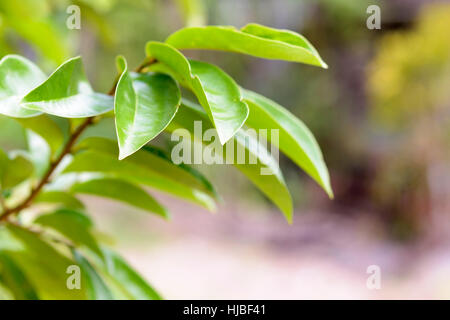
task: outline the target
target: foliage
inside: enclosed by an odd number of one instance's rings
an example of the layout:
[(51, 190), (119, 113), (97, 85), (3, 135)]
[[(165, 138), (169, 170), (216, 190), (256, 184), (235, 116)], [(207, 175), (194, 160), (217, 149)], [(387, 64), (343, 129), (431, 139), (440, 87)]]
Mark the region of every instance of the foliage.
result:
[(437, 178), (432, 173), (443, 163), (447, 163), (450, 156), (448, 147), (449, 143), (450, 123), (448, 103), (450, 97), (448, 88), (450, 84), (450, 44), (447, 39), (450, 26), (450, 5), (442, 3), (425, 5), (412, 30), (392, 32), (381, 39), (378, 51), (368, 70), (368, 90), (372, 104), (371, 117), (374, 123), (382, 126), (384, 135), (389, 132), (389, 141), (384, 148), (384, 152), (379, 152), (378, 172), (372, 181), (372, 198), (383, 210), (391, 215), (392, 224), (401, 237), (410, 236), (418, 233), (426, 228), (423, 220), (426, 213), (432, 210), (431, 200), (436, 196), (431, 193), (436, 187), (441, 190), (441, 186), (446, 180), (446, 176), (440, 173)]
[[(0, 153), (0, 167), (2, 211), (0, 215), (0, 281), (5, 297), (13, 298), (74, 299), (160, 299), (159, 295), (115, 253), (98, 242), (92, 232), (93, 226), (78, 195), (89, 194), (121, 201), (165, 218), (169, 216), (167, 209), (148, 193), (144, 187), (161, 191), (212, 210), (216, 207), (217, 194), (206, 178), (189, 166), (173, 163), (167, 152), (147, 144), (161, 133), (183, 128), (195, 134), (194, 121), (201, 121), (204, 129), (215, 128), (218, 134), (218, 154), (225, 157), (231, 141), (257, 159), (256, 164), (234, 162), (236, 167), (282, 211), (288, 222), (292, 222), (292, 202), (278, 163), (261, 144), (245, 130), (244, 126), (260, 129), (278, 129), (281, 133), (277, 147), (321, 185), (331, 198), (332, 193), (327, 169), (317, 142), (304, 124), (275, 102), (242, 88), (218, 66), (186, 58), (178, 49), (211, 49), (237, 52), (268, 59), (279, 59), (327, 67), (314, 48), (303, 36), (290, 31), (274, 29), (251, 23), (240, 30), (229, 27), (188, 27), (173, 34), (164, 42), (149, 42), (146, 47), (146, 58), (134, 71), (130, 70), (124, 57), (117, 57), (118, 78), (108, 94), (96, 93), (87, 81), (80, 56), (63, 62), (48, 78), (32, 61), (16, 55), (7, 55), (0, 62), (0, 113), (16, 119), (27, 132), (29, 149)], [(98, 137), (83, 137), (85, 129), (114, 116), (118, 141)], [(68, 290), (66, 286), (67, 269), (76, 264), (81, 270), (83, 284), (79, 290)], [(199, 104), (181, 97), (180, 86), (192, 91)], [(268, 176), (260, 174), (262, 166), (269, 172)], [(52, 206), (34, 206), (49, 202)]]
[(447, 40), (450, 23), (450, 6), (447, 4), (429, 5), (422, 13), (414, 31), (393, 33), (383, 38), (381, 42), (378, 54), (370, 67), (368, 88), (374, 105), (374, 116), (377, 120), (398, 128), (402, 128), (412, 125), (421, 118), (432, 113), (445, 113), (447, 108), (445, 103), (450, 98), (448, 88), (450, 81), (450, 44)]

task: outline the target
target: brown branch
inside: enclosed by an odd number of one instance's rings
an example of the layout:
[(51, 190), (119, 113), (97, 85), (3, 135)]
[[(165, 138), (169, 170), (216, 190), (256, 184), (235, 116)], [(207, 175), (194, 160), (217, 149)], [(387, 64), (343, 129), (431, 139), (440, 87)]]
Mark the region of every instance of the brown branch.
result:
[(4, 221), (10, 216), (30, 206), (32, 202), (36, 197), (42, 189), (50, 180), (50, 178), (53, 173), (64, 157), (71, 152), (71, 150), (76, 141), (83, 132), (89, 125), (93, 123), (93, 117), (89, 117), (80, 125), (77, 128), (72, 134), (57, 159), (51, 162), (48, 169), (37, 186), (33, 188), (31, 192), (27, 198), (18, 205), (14, 207), (5, 210), (0, 217), (0, 221)]
[(134, 72), (139, 73), (143, 72), (144, 69), (157, 62), (158, 61), (154, 58), (146, 58), (142, 64), (137, 67), (134, 71)]
[[(51, 162), (49, 167), (37, 186), (33, 188), (27, 198), (20, 203), (16, 206), (11, 208), (5, 208), (0, 217), (0, 222), (6, 221), (10, 216), (15, 214), (29, 207), (40, 192), (47, 183), (49, 183), (51, 176), (54, 172), (63, 159), (67, 154), (71, 153), (73, 147), (77, 140), (87, 127), (94, 123), (94, 117), (89, 117), (80, 125), (77, 128), (71, 135), (69, 139), (57, 159)], [(155, 58), (146, 58), (144, 62), (135, 69), (135, 72), (139, 73), (143, 72), (145, 68), (156, 62)], [(114, 96), (117, 85), (119, 79), (119, 75), (115, 81), (111, 89), (109, 90), (108, 95)]]

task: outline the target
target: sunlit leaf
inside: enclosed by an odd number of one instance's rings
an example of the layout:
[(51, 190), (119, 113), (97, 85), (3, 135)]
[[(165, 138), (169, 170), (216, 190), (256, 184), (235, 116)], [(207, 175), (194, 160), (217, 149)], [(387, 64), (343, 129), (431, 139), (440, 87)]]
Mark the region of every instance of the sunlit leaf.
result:
[(219, 26), (191, 27), (182, 29), (169, 36), (166, 42), (178, 49), (204, 49), (228, 51), (246, 54), (262, 58), (292, 61), (304, 63), (328, 68), (321, 58), (314, 47), (301, 35), (291, 31), (271, 28), (257, 24), (248, 24), (239, 30), (230, 26)]
[(105, 197), (117, 200), (147, 211), (157, 214), (168, 219), (168, 211), (161, 205), (149, 194), (139, 187), (123, 180), (108, 178), (95, 178), (83, 182), (77, 183), (71, 187), (71, 191), (75, 193), (81, 193)]
[(159, 63), (152, 67), (153, 70), (169, 74), (193, 92), (205, 110), (217, 130), (220, 141), (224, 145), (243, 125), (248, 115), (248, 106), (243, 102), (239, 88), (232, 78), (219, 68), (213, 65), (203, 62), (192, 60), (188, 60), (178, 51), (171, 46), (166, 44), (155, 42), (149, 42), (146, 47), (147, 55), (156, 59)]
[[(277, 162), (268, 152), (264, 146), (260, 144), (254, 136), (241, 129), (236, 134), (231, 143), (227, 143), (220, 151), (220, 156), (231, 161), (236, 168), (237, 168), (265, 194), (272, 202), (278, 206), (285, 216), (288, 222), (292, 222), (292, 200)], [(194, 121), (201, 121), (203, 130), (211, 129), (212, 125), (204, 112), (199, 106), (184, 100), (179, 111), (167, 130), (172, 132), (177, 129), (182, 128), (187, 129), (195, 138)], [(238, 163), (238, 149), (244, 150), (245, 154), (239, 155), (248, 160), (242, 164)], [(228, 154), (232, 154), (231, 158), (226, 156), (228, 148), (234, 149)], [(257, 162), (253, 164), (247, 159), (254, 158)]]
[(174, 116), (179, 106), (181, 97), (179, 89), (174, 81), (171, 77), (160, 74), (140, 74), (128, 72), (125, 61), (123, 60), (125, 67), (117, 85), (115, 97), (115, 114), (116, 128), (120, 150), (119, 159), (122, 159), (137, 151), (144, 145), (158, 135), (168, 124)]
[[(303, 122), (302, 122), (287, 110), (276, 103), (256, 93), (247, 90), (242, 92), (250, 110), (250, 114), (246, 122), (247, 125), (256, 129), (279, 130), (278, 141), (270, 141), (277, 146), (284, 153), (321, 185), (330, 197), (334, 196), (331, 188), (328, 170), (324, 161), (320, 148), (313, 135)], [(266, 137), (271, 140), (271, 134)]]
[(68, 60), (56, 69), (45, 82), (40, 85), (25, 96), (22, 101), (22, 105), (29, 109), (68, 118), (80, 118), (98, 115), (113, 109), (113, 98), (105, 94), (95, 93), (88, 82), (83, 70), (82, 62), (80, 57), (76, 57)]
[(20, 103), (23, 97), (34, 88), (46, 79), (45, 74), (32, 62), (20, 56), (14, 55), (10, 55), (3, 57), (0, 61), (0, 113), (8, 116), (21, 118), (37, 116), (42, 112), (35, 110), (30, 110), (22, 107)]

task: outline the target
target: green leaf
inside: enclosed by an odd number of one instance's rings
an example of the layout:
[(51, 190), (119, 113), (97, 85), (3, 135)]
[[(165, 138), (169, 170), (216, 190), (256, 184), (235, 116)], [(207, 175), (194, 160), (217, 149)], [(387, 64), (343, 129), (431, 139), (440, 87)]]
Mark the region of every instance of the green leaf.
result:
[(321, 58), (314, 47), (300, 34), (287, 30), (283, 30), (271, 28), (257, 24), (248, 24), (239, 30), (230, 26), (221, 26), (191, 27), (182, 29), (169, 36), (166, 42), (178, 49), (201, 49), (218, 50), (236, 52), (263, 58), (290, 61), (304, 63), (327, 68), (326, 64)]
[(56, 122), (51, 119), (48, 115), (43, 114), (35, 117), (29, 118), (24, 118), (16, 119), (21, 125), (21, 126), (34, 132), (46, 140), (53, 154), (57, 153), (64, 141), (64, 135), (61, 129)]
[(38, 297), (36, 292), (25, 275), (19, 267), (13, 260), (9, 255), (4, 252), (0, 252), (0, 282), (4, 284), (8, 287), (14, 296), (15, 299), (20, 300), (37, 300)]
[[(168, 174), (179, 181), (186, 181), (186, 183), (190, 183), (211, 194), (216, 198), (218, 198), (218, 195), (213, 185), (202, 173), (195, 169), (183, 163), (176, 164), (176, 165), (180, 170), (168, 170), (167, 173)], [(170, 168), (173, 169), (172, 165), (175, 165), (172, 161), (169, 154), (163, 150), (154, 146), (148, 145), (143, 147), (143, 150), (165, 160), (169, 163)], [(136, 161), (144, 161), (145, 156), (141, 157), (136, 157)]]
[(77, 211), (68, 209), (60, 209), (52, 213), (42, 215), (35, 219), (34, 223), (38, 224), (44, 227), (50, 228), (58, 232), (78, 246), (82, 246), (88, 249), (99, 257), (102, 258), (102, 252), (96, 241), (89, 231), (93, 224), (87, 216)]
[(190, 186), (169, 178), (162, 172), (156, 172), (148, 167), (138, 164), (126, 160), (119, 160), (115, 157), (107, 153), (88, 150), (90, 151), (84, 151), (76, 155), (71, 163), (65, 168), (64, 172), (89, 172), (102, 173), (112, 177), (125, 179), (130, 182), (149, 186), (190, 201), (200, 205), (210, 210), (215, 210), (215, 203), (213, 198), (207, 193)]
[[(131, 181), (157, 188), (172, 194), (178, 195), (184, 190), (187, 192), (181, 197), (187, 199), (203, 206), (210, 210), (215, 210), (215, 205), (214, 200), (217, 194), (209, 181), (195, 170), (184, 165), (176, 165), (171, 161), (169, 156), (162, 151), (152, 146), (143, 146), (145, 147), (124, 160), (118, 161), (113, 161), (113, 165), (99, 171), (110, 174), (114, 174), (121, 178), (131, 179)], [(77, 148), (79, 149), (97, 153), (102, 153), (116, 160), (118, 152), (117, 143), (108, 139), (97, 137), (90, 137), (81, 141)], [(70, 172), (74, 167), (79, 166), (75, 172), (89, 171), (88, 164), (75, 163), (72, 167), (70, 164), (66, 172)], [(120, 176), (118, 172), (125, 172)], [(165, 187), (164, 182), (170, 184)], [(151, 177), (155, 177), (152, 183)], [(124, 165), (119, 163), (127, 163)], [(172, 190), (170, 186), (174, 186)], [(89, 158), (92, 156), (85, 156)]]
[(0, 149), (0, 181), (3, 181), (3, 177), (6, 172), (10, 161), (8, 156), (7, 153)]
[(5, 189), (11, 188), (17, 185), (25, 180), (31, 176), (34, 170), (32, 163), (22, 155), (18, 153), (15, 153), (12, 158), (8, 161), (6, 169), (2, 177), (1, 184), (2, 188)]
[(15, 55), (8, 55), (0, 60), (0, 113), (12, 117), (16, 117), (21, 118), (37, 116), (40, 112), (35, 110), (31, 110), (24, 108), (20, 105), (20, 102), (25, 95), (46, 79), (45, 74), (32, 62), (22, 57)]
[(113, 98), (105, 94), (95, 93), (88, 82), (83, 70), (82, 62), (80, 57), (76, 57), (68, 60), (56, 69), (46, 81), (26, 95), (22, 101), (22, 105), (27, 108), (32, 110), (36, 110), (62, 117), (69, 118), (81, 118), (93, 116), (101, 114), (113, 109)]
[(168, 76), (160, 74), (140, 74), (128, 72), (124, 59), (125, 68), (118, 82), (115, 97), (115, 116), (117, 134), (120, 150), (119, 159), (122, 159), (135, 152), (158, 135), (168, 124), (174, 116), (180, 103), (181, 95), (178, 87), (174, 80)]
[(83, 286), (79, 289), (69, 290), (67, 286), (67, 279), (69, 276), (66, 272), (68, 267), (75, 264), (74, 261), (63, 255), (47, 242), (43, 240), (36, 234), (17, 226), (9, 225), (6, 227), (0, 227), (0, 251), (5, 252), (22, 271), (36, 292), (40, 299), (86, 299), (86, 292)]
[[(228, 148), (233, 148), (234, 151), (228, 153), (233, 155), (232, 162), (234, 166), (238, 169), (274, 203), (283, 213), (290, 224), (292, 221), (292, 200), (277, 162), (268, 152), (263, 145), (259, 144), (258, 140), (244, 129), (240, 129), (236, 134), (231, 142), (228, 143), (219, 151), (221, 156), (226, 160), (228, 158), (227, 153)], [(180, 128), (187, 129), (195, 138), (199, 138), (202, 141), (201, 137), (195, 137), (194, 122), (201, 121), (203, 131), (213, 127), (203, 110), (195, 104), (183, 100), (182, 105), (179, 111), (167, 130), (172, 132)], [(245, 159), (255, 158), (257, 162), (253, 164), (248, 161), (243, 164), (238, 163), (237, 154), (234, 149), (240, 150), (238, 148), (245, 150)], [(261, 173), (264, 169), (264, 174)]]
[(35, 199), (35, 203), (56, 203), (61, 205), (62, 207), (70, 209), (84, 209), (84, 206), (82, 202), (72, 195), (66, 192), (62, 191), (55, 191), (47, 190), (49, 191), (44, 191), (39, 194)]
[(198, 100), (205, 110), (217, 130), (220, 142), (224, 144), (242, 127), (248, 115), (248, 106), (243, 102), (239, 88), (232, 78), (219, 68), (210, 64), (198, 61), (188, 60), (178, 51), (172, 47), (166, 44), (155, 42), (149, 42), (146, 47), (147, 55), (156, 59), (161, 63), (152, 66), (152, 70), (169, 74), (182, 84), (190, 89), (196, 95)]
[[(168, 153), (161, 149), (151, 145), (147, 145), (126, 159), (127, 162), (131, 162), (170, 179), (199, 190), (206, 192), (212, 196), (217, 198), (217, 192), (209, 181), (198, 171), (184, 164), (177, 165), (173, 163)], [(99, 137), (90, 137), (81, 141), (77, 148), (80, 149), (89, 149), (108, 154), (114, 157), (119, 153), (117, 143), (111, 140)]]
[[(328, 170), (324, 161), (320, 148), (313, 135), (303, 122), (297, 118), (287, 110), (279, 105), (277, 103), (251, 91), (243, 91), (244, 98), (250, 109), (250, 114), (247, 120), (246, 124), (256, 129), (265, 129), (269, 130), (274, 129), (279, 130), (279, 137), (278, 141), (270, 141), (274, 144), (300, 167), (304, 170), (315, 180), (319, 183), (332, 199), (333, 195)], [(270, 133), (267, 138), (270, 140)]]
[(128, 299), (139, 300), (158, 300), (162, 299), (160, 295), (134, 270), (116, 253), (103, 247), (103, 254), (106, 260), (104, 273), (108, 278), (121, 292), (121, 294)]
[(168, 211), (162, 206), (149, 194), (138, 186), (122, 180), (110, 178), (96, 178), (78, 183), (72, 186), (71, 191), (75, 193), (82, 193), (105, 197), (117, 200), (147, 211), (157, 214), (165, 218), (169, 217)]
[(111, 292), (102, 278), (95, 269), (89, 262), (86, 258), (81, 255), (78, 251), (72, 250), (74, 257), (75, 261), (77, 262), (81, 269), (82, 278), (82, 282), (86, 287), (88, 299), (93, 300), (112, 300), (113, 297)]

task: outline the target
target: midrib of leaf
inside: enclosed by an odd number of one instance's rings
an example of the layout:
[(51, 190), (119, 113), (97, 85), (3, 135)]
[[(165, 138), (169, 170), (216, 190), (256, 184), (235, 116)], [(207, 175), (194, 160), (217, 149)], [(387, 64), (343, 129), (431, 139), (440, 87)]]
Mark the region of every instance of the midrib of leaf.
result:
[[(139, 96), (134, 86), (133, 79), (131, 79), (131, 76), (128, 72), (128, 75), (130, 78), (133, 90), (135, 94), (135, 106), (133, 116), (133, 120), (130, 128), (127, 133), (126, 138), (124, 142), (124, 147), (128, 148), (130, 145), (130, 139), (132, 140), (134, 137), (134, 129), (136, 126), (136, 121), (137, 117), (136, 116), (138, 112), (139, 106)], [(129, 133), (130, 131), (133, 132), (133, 136), (132, 137)]]

